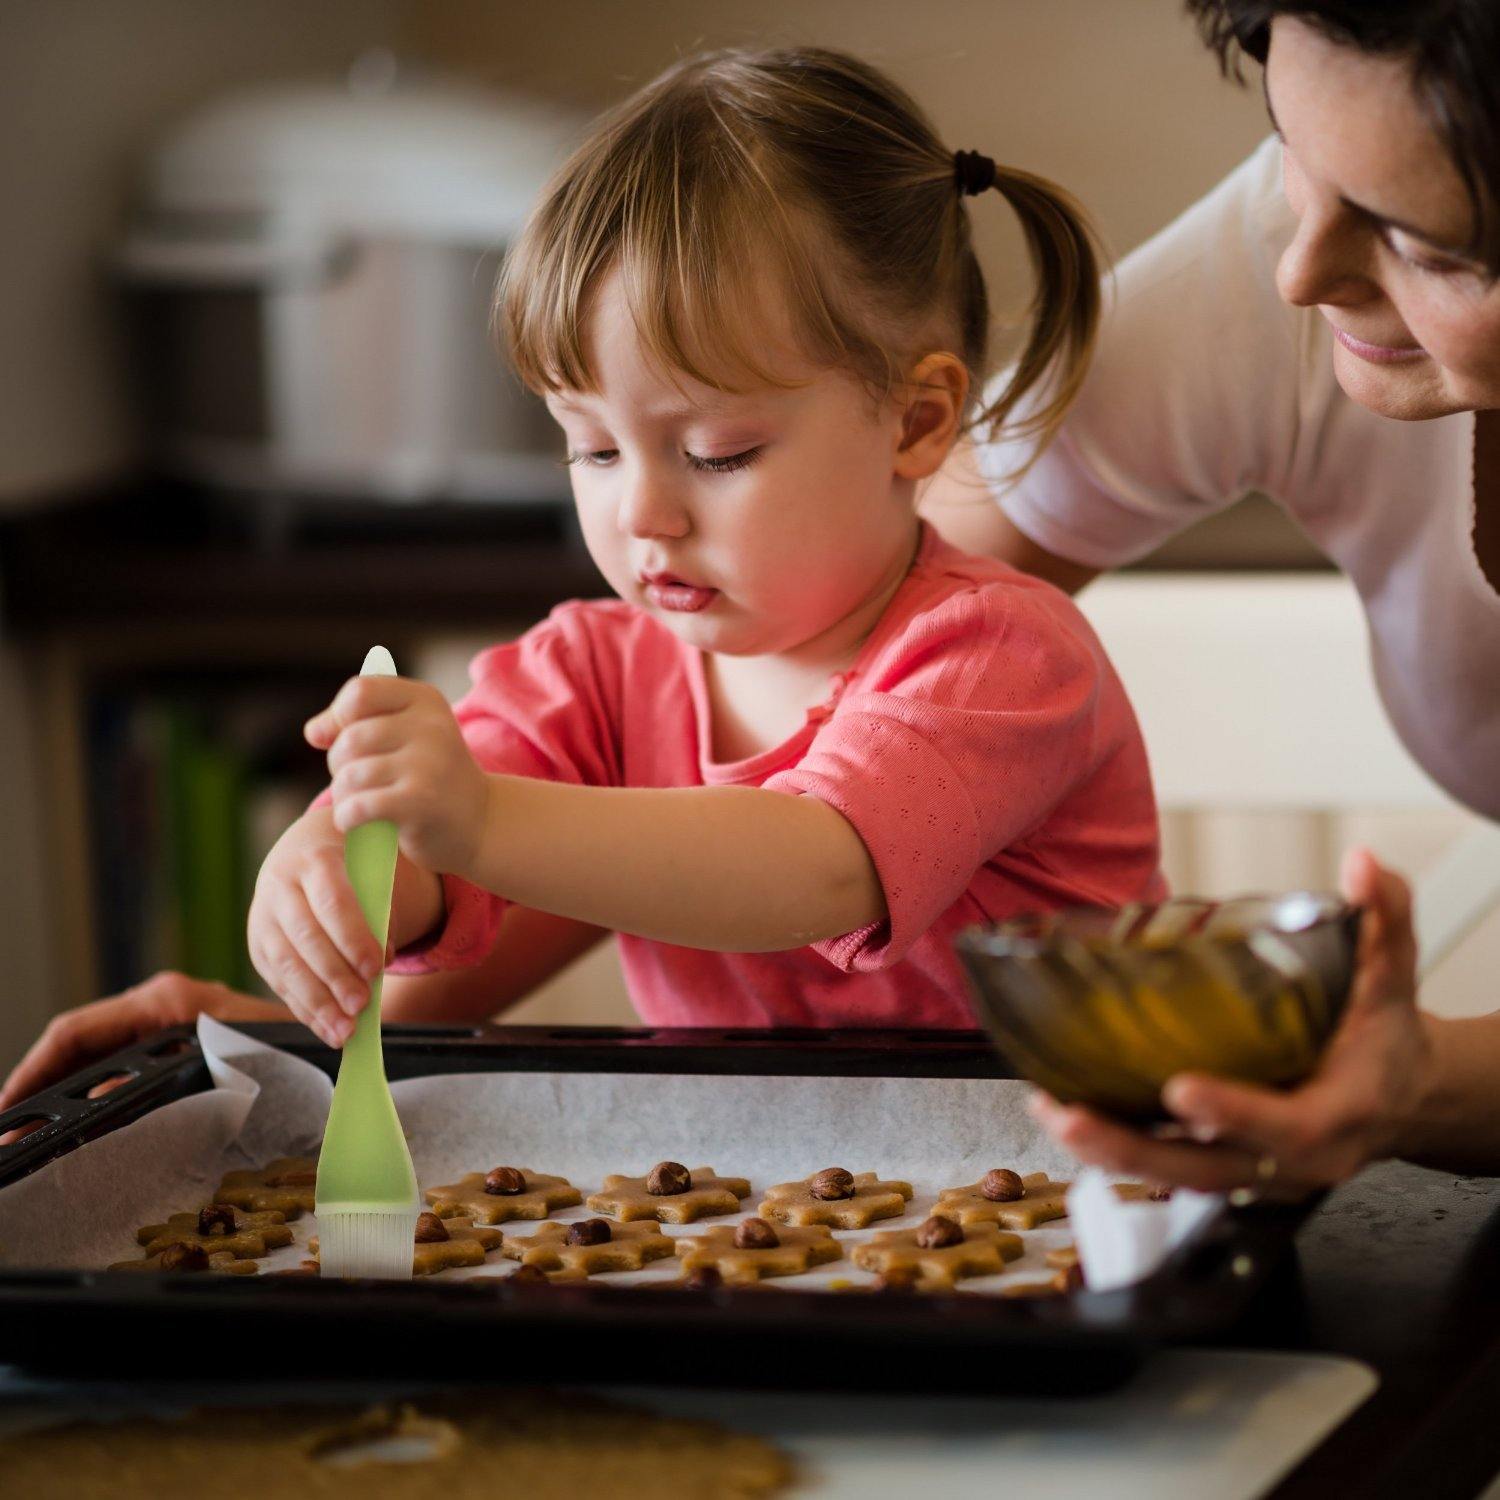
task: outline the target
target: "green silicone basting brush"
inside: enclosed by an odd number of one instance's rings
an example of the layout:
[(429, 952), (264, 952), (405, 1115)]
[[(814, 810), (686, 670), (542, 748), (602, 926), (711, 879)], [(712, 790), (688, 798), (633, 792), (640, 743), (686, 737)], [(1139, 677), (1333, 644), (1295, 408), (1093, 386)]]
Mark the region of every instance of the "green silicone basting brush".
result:
[[(383, 973), (374, 980), (369, 1001), (344, 1046), (318, 1166), (315, 1200), (322, 1275), (410, 1279), (412, 1274), (415, 1225), (421, 1207), (414, 1167), (386, 1079), (380, 1029)], [(345, 842), (345, 866), (370, 929), (384, 951), (388, 934), (397, 850), (397, 828), (389, 821), (374, 821), (349, 830)], [(368, 652), (360, 675), (397, 675), (392, 656), (378, 645)]]

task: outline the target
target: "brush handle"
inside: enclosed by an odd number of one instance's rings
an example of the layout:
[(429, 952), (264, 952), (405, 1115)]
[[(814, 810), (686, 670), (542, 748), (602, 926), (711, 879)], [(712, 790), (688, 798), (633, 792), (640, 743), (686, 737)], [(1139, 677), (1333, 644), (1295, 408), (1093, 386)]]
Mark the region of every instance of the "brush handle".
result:
[[(398, 836), (395, 824), (382, 820), (359, 826), (347, 833), (345, 847), (345, 866), (371, 931), (384, 952), (388, 935)], [(372, 982), (369, 1002), (357, 1019), (344, 1048), (344, 1061), (341, 1068), (354, 1062), (374, 1068), (384, 1077), (383, 1056), (380, 1042), (383, 971)], [(366, 1054), (374, 1052), (374, 1062), (366, 1062)]]
[[(345, 837), (345, 863), (350, 882), (370, 930), (384, 953), (389, 932), (393, 887), (398, 848), (398, 831), (394, 822), (378, 820), (351, 829)], [(368, 1069), (384, 1077), (383, 1053), (380, 1042), (383, 970), (372, 983), (369, 1003), (357, 1018), (353, 1032), (345, 1044), (340, 1079), (345, 1068)], [(391, 653), (380, 645), (369, 650), (360, 675), (397, 676)]]
[[(393, 1205), (418, 1204), (418, 1192), (410, 1156), (386, 1078), (381, 1033), (381, 976), (372, 984), (370, 997), (342, 1051), (318, 1168), (317, 1201), (320, 1211), (337, 1204), (339, 1212), (389, 1210)], [(367, 922), (383, 953), (388, 932), (399, 835), (393, 822), (381, 820), (355, 827), (345, 835), (345, 867)], [(377, 646), (367, 656), (362, 675), (396, 675), (389, 652)]]

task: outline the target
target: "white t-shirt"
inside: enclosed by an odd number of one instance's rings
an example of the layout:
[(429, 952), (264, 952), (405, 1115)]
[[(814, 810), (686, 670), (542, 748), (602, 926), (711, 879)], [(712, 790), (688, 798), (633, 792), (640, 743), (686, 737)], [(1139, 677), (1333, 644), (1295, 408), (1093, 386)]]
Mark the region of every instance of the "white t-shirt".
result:
[(1046, 550), (1104, 570), (1137, 559), (1180, 530), (1257, 489), (1273, 497), (1354, 584), (1367, 614), (1375, 679), (1390, 719), (1413, 756), (1443, 788), (1481, 814), (1500, 821), (1500, 600), (1473, 552), (1473, 413), (1411, 423), (1379, 417), (1346, 397), (1334, 377), (1330, 326), (1316, 309), (1290, 308), (1276, 293), (1273, 272), (1296, 222), (1282, 193), (1280, 143), (1272, 137), (1201, 202), (1120, 263), (1095, 364), (1058, 438), (1018, 485), (1005, 482), (1025, 454), (1014, 441), (982, 446), (979, 465), (1014, 524)]

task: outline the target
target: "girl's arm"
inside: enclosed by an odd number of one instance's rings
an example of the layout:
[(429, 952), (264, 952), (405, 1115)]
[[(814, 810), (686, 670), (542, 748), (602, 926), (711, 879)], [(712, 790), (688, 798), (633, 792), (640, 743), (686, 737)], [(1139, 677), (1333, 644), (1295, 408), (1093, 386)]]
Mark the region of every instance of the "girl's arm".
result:
[(889, 917), (883, 889), (864, 841), (844, 816), (819, 798), (751, 787), (623, 788), (482, 771), (449, 705), (434, 688), (405, 678), (353, 678), (305, 730), (310, 743), (328, 750), (333, 829), (339, 833), (373, 819), (390, 818), (401, 831), (390, 935), (395, 948), (405, 948), (444, 924), (445, 900), (439, 870), (523, 907), (676, 945), (735, 952), (788, 950), (871, 927)]
[(495, 944), (483, 962), (471, 968), (416, 975), (391, 974), (386, 977), (382, 1010), (385, 1020), (404, 1022), (481, 1022), (509, 1008), (609, 935), (605, 929), (516, 905), (505, 912)]
[(466, 879), (526, 907), (672, 944), (732, 952), (777, 951), (800, 947), (880, 922), (887, 916), (884, 892), (862, 838), (839, 812), (817, 798), (746, 787), (662, 789), (599, 788), (498, 775), (490, 777), (487, 812)]

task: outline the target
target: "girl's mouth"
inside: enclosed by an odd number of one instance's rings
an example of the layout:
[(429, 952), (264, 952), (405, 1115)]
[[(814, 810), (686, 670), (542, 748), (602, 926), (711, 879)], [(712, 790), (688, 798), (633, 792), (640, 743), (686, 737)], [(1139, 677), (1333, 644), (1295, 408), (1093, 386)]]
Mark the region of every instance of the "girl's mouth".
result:
[(697, 612), (707, 607), (719, 593), (716, 589), (695, 585), (665, 573), (644, 576), (642, 581), (648, 598), (660, 609), (673, 612)]

